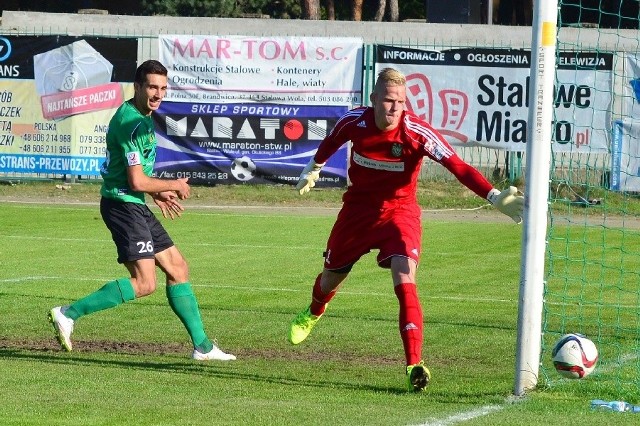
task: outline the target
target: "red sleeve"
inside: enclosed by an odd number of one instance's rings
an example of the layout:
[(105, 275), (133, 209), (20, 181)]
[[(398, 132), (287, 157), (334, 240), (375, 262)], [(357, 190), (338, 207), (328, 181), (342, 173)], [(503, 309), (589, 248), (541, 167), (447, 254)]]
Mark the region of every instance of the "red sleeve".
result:
[(320, 144), (314, 157), (315, 162), (319, 164), (325, 163), (340, 147), (350, 139), (349, 129), (351, 124), (360, 119), (366, 109), (362, 107), (349, 111), (338, 120), (335, 126)]
[(493, 186), (478, 170), (462, 160), (457, 154), (455, 154), (443, 160), (440, 163), (455, 176), (460, 182), (479, 196), (485, 199), (493, 187)]
[(418, 144), (423, 146), (426, 155), (433, 160), (441, 164), (455, 176), (460, 182), (479, 196), (485, 199), (493, 187), (491, 183), (476, 169), (461, 159), (439, 131), (435, 129), (430, 125), (411, 113), (407, 113), (407, 119), (406, 121), (409, 133), (413, 136)]

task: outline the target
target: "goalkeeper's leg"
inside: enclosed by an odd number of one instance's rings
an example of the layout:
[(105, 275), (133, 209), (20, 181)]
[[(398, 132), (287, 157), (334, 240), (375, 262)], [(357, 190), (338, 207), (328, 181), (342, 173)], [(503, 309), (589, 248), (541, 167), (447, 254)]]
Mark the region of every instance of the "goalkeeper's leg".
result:
[(391, 268), (394, 285), (394, 290), (399, 302), (399, 329), (405, 353), (407, 381), (409, 390), (414, 391), (423, 391), (429, 383), (431, 376), (422, 359), (423, 329), (423, 316), (415, 282), (415, 275), (417, 262), (403, 256), (394, 256), (391, 261)]
[(295, 345), (300, 343), (306, 339), (311, 331), (325, 311), (329, 302), (335, 295), (339, 286), (346, 278), (349, 272), (336, 272), (325, 269), (322, 273), (317, 276), (312, 290), (312, 296), (310, 305), (304, 310), (298, 314), (291, 324), (289, 335), (289, 341)]
[(417, 294), (416, 285), (413, 283), (402, 283), (395, 286), (394, 290), (399, 302), (399, 328), (401, 337), (403, 344), (407, 366), (416, 364), (420, 362), (422, 358), (423, 328), (423, 316), (419, 300)]

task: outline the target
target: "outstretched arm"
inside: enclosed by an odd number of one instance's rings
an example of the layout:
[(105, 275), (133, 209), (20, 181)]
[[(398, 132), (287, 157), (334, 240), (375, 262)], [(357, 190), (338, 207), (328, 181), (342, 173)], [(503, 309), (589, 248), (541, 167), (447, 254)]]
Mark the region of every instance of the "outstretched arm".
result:
[(318, 179), (322, 168), (333, 154), (345, 143), (350, 140), (349, 131), (350, 126), (357, 122), (362, 116), (366, 109), (362, 107), (349, 111), (340, 118), (330, 133), (321, 141), (315, 154), (310, 160), (303, 170), (299, 178), (296, 188), (299, 192), (302, 195), (310, 191), (315, 185)]
[(441, 162), (459, 181), (480, 196), (486, 199), (497, 209), (504, 214), (508, 216), (518, 224), (522, 222), (524, 207), (524, 197), (518, 194), (518, 188), (511, 186), (505, 190), (501, 191), (493, 187), (491, 183), (476, 169), (462, 160), (456, 154)]
[(325, 163), (316, 163), (313, 157), (310, 161), (305, 167), (302, 172), (297, 183), (296, 188), (299, 192), (301, 196), (302, 195), (310, 191), (310, 189), (314, 187), (316, 182), (319, 178), (320, 172)]

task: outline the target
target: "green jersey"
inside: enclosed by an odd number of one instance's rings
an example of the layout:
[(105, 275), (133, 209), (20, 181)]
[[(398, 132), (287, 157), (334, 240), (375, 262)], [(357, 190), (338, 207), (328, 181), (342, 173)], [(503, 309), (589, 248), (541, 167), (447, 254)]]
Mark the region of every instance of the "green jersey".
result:
[(100, 193), (103, 197), (140, 204), (145, 204), (145, 193), (133, 191), (128, 184), (127, 167), (141, 165), (145, 175), (151, 176), (155, 162), (157, 141), (155, 135), (153, 119), (149, 116), (142, 115), (134, 105), (133, 98), (120, 106), (110, 121), (106, 137), (106, 158), (101, 167), (103, 182)]

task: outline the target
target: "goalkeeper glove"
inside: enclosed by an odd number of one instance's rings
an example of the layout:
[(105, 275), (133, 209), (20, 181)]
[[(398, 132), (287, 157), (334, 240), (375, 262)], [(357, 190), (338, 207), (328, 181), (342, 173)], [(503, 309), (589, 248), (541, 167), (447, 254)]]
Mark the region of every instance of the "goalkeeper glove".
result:
[(310, 191), (310, 189), (314, 187), (317, 180), (318, 180), (320, 172), (325, 163), (316, 163), (313, 157), (307, 165), (306, 165), (301, 174), (297, 183), (296, 188), (299, 192), (301, 196), (302, 195)]
[(487, 196), (487, 200), (498, 209), (498, 210), (512, 219), (518, 224), (522, 222), (524, 206), (524, 197), (521, 195), (517, 195), (517, 188), (511, 185), (507, 190), (501, 191), (496, 189), (492, 189)]

